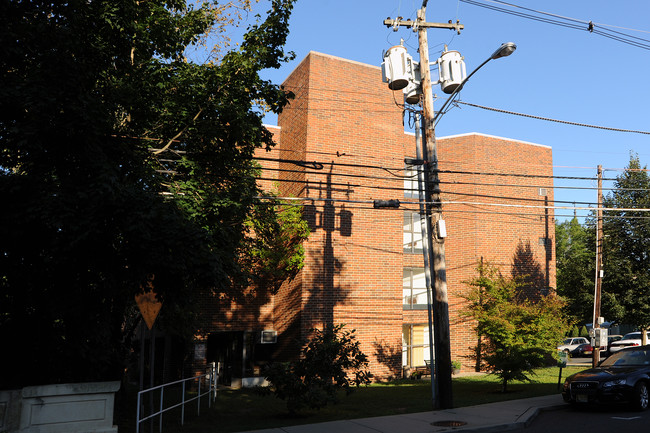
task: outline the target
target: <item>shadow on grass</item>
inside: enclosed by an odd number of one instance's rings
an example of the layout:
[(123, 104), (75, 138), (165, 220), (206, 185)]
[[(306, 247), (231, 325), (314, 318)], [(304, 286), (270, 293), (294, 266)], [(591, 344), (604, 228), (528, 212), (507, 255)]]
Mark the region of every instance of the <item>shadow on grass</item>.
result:
[[(186, 421), (184, 426), (180, 426), (180, 415), (173, 412), (165, 416), (163, 422), (163, 433), (223, 433), (282, 427), (339, 420), (423, 412), (433, 410), (430, 380), (403, 380), (389, 383), (380, 383), (360, 388), (350, 395), (341, 394), (339, 404), (330, 405), (320, 410), (306, 410), (293, 417), (289, 414), (285, 402), (272, 396), (261, 396), (251, 389), (229, 390), (220, 390), (216, 402), (210, 409), (202, 407), (200, 416), (196, 416), (196, 404), (186, 408)], [(533, 383), (514, 382), (509, 385), (510, 393), (501, 393), (501, 384), (497, 377), (488, 375), (457, 377), (452, 380), (454, 407), (462, 407), (546, 395), (557, 394), (558, 368), (541, 369), (535, 378), (539, 382)], [(130, 433), (135, 431), (135, 401), (121, 416), (118, 424), (120, 433)], [(582, 369), (578, 368), (566, 368), (563, 377)], [(150, 432), (147, 425), (141, 432)], [(154, 430), (158, 431), (157, 420)]]

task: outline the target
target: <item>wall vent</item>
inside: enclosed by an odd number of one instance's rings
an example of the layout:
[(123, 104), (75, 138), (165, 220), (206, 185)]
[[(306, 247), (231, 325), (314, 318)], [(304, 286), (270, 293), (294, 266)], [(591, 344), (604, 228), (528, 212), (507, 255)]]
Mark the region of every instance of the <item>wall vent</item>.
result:
[(260, 343), (263, 344), (272, 344), (277, 342), (277, 331), (271, 330), (264, 330), (261, 332)]

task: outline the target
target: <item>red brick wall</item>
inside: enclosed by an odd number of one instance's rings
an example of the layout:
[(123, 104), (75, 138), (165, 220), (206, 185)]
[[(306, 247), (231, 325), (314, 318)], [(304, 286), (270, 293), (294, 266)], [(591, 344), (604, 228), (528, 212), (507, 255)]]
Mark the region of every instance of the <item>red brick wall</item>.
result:
[[(297, 354), (296, 340), (308, 338), (310, 328), (331, 324), (346, 324), (347, 329), (355, 329), (363, 351), (371, 358), (371, 370), (379, 379), (401, 374), (402, 324), (426, 324), (427, 310), (406, 311), (402, 306), (402, 276), (404, 267), (423, 267), (422, 255), (403, 252), (403, 209), (418, 209), (411, 199), (404, 198), (403, 179), (404, 156), (415, 157), (415, 142), (413, 134), (404, 133), (401, 108), (394, 103), (402, 100), (401, 92), (392, 93), (381, 80), (381, 68), (311, 52), (285, 80), (284, 87), (296, 94), (295, 98), (278, 118), (279, 127), (270, 127), (280, 145), (270, 152), (258, 151), (257, 156), (285, 160), (289, 162), (260, 161), (267, 170), (262, 177), (277, 179), (281, 195), (312, 199), (302, 203), (312, 232), (305, 244), (306, 254), (305, 266), (298, 276), (264, 305), (211, 310), (214, 329), (272, 327), (279, 332), (277, 355), (289, 357)], [(539, 187), (546, 187), (548, 201), (552, 203), (552, 153), (549, 147), (477, 134), (438, 138), (439, 169), (443, 203), (443, 214), (447, 225), (446, 254), (452, 350), (452, 357), (470, 366), (469, 353), (475, 339), (471, 324), (459, 314), (463, 307), (462, 294), (467, 291), (466, 281), (474, 277), (477, 263), (481, 258), (498, 265), (507, 276), (511, 273), (518, 249), (523, 247), (517, 259), (527, 259), (530, 269), (543, 275), (543, 286), (555, 287), (554, 226), (552, 210), (522, 206), (543, 206), (545, 196), (539, 196)], [(404, 204), (401, 209), (372, 209), (372, 199), (400, 199)], [(551, 245), (539, 245), (539, 238), (551, 238)], [(489, 206), (496, 203), (514, 205), (519, 207)], [(274, 184), (265, 179), (261, 184), (266, 188)], [(540, 286), (529, 292), (538, 293)]]
[(402, 309), (401, 303), (402, 255), (402, 213), (392, 210), (377, 211), (366, 203), (371, 200), (401, 197), (395, 190), (382, 190), (377, 187), (402, 189), (401, 181), (387, 178), (386, 172), (368, 167), (382, 165), (402, 167), (403, 161), (402, 138), (401, 111), (393, 102), (391, 92), (385, 92), (379, 68), (318, 54), (311, 53), (287, 79), (283, 85), (296, 94), (296, 99), (279, 118), (282, 134), (282, 145), (284, 158), (323, 162), (321, 169), (305, 169), (304, 183), (287, 187), (291, 191), (301, 191), (302, 196), (314, 198), (313, 206), (308, 206), (307, 211), (312, 213), (312, 234), (306, 245), (306, 264), (302, 276), (302, 331), (305, 338), (309, 329), (329, 324), (346, 324), (347, 329), (355, 329), (363, 351), (370, 356), (372, 370), (379, 376), (398, 375), (400, 369)]
[[(462, 294), (469, 290), (465, 282), (476, 276), (475, 267), (481, 259), (499, 266), (505, 275), (513, 275), (513, 264), (523, 262), (529, 265), (524, 269), (519, 268), (519, 274), (543, 273), (541, 284), (529, 290), (527, 294), (534, 296), (547, 287), (555, 287), (555, 272), (554, 243), (539, 246), (539, 238), (554, 240), (553, 211), (542, 208), (553, 200), (552, 181), (552, 153), (549, 147), (482, 135), (470, 134), (438, 139), (441, 175), (442, 201), (469, 203), (443, 205), (448, 234), (446, 245), (447, 273), (449, 291), (452, 355), (458, 358), (468, 355), (468, 348), (474, 344), (472, 325), (459, 315), (463, 302)], [(547, 196), (539, 196), (541, 187), (546, 189)], [(498, 203), (512, 206), (489, 206)], [(453, 173), (459, 171), (477, 174), (465, 174)], [(466, 359), (464, 363), (470, 365), (470, 361)]]

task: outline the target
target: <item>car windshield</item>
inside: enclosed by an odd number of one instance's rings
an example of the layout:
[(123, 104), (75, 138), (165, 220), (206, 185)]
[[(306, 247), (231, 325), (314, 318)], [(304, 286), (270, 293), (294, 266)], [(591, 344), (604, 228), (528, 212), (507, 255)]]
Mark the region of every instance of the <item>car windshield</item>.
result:
[(567, 338), (569, 339), (565, 339), (562, 344), (569, 345), (567, 344), (571, 344), (572, 340), (571, 338)]
[(609, 357), (599, 365), (603, 366), (650, 366), (650, 350), (623, 350)]
[(640, 339), (641, 339), (641, 333), (639, 332), (635, 332), (633, 333), (629, 333), (624, 335), (623, 340)]

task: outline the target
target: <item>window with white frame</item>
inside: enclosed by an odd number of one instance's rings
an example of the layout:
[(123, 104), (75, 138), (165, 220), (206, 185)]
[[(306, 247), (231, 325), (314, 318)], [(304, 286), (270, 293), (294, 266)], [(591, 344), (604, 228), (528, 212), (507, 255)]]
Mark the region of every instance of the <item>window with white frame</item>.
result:
[(402, 326), (402, 367), (418, 367), (425, 366), (430, 359), (429, 340), (429, 329), (427, 324), (411, 324)]
[(404, 252), (413, 253), (422, 253), (423, 244), (422, 243), (422, 234), (420, 214), (416, 212), (405, 212), (404, 216), (403, 239), (403, 246)]
[(404, 198), (419, 198), (418, 181), (418, 166), (407, 165), (405, 168), (404, 177)]
[(404, 268), (403, 275), (403, 309), (427, 309), (427, 295), (425, 274), (423, 268)]

